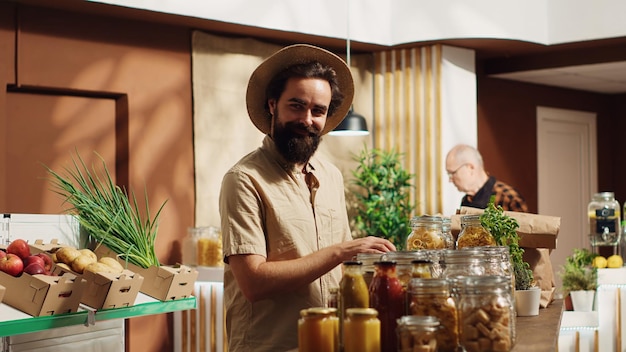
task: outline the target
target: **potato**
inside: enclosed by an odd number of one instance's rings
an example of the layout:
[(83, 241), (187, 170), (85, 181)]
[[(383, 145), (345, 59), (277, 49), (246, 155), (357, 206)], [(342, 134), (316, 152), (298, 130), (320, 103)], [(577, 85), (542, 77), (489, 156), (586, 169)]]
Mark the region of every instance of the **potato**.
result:
[(56, 256), (57, 262), (61, 262), (70, 265), (74, 260), (77, 257), (82, 254), (74, 247), (68, 246), (60, 248), (56, 253)]
[(85, 267), (90, 264), (95, 262), (97, 261), (90, 256), (90, 255), (81, 254), (75, 258), (70, 265), (72, 269), (73, 270), (78, 273), (83, 273)]
[(92, 250), (85, 248), (77, 250), (81, 253), (81, 254), (90, 256), (91, 257), (96, 261), (98, 260), (97, 256)]
[(60, 262), (61, 263), (56, 263), (56, 267), (57, 266), (65, 270), (70, 271), (71, 271), (71, 268), (67, 264)]
[(102, 257), (97, 261), (100, 263), (104, 264), (108, 266), (114, 271), (111, 272), (117, 273), (121, 273), (124, 269), (124, 268), (116, 259), (109, 257)]
[(115, 273), (112, 268), (107, 265), (104, 264), (99, 262), (94, 262), (89, 264), (84, 268), (84, 272), (87, 271), (95, 273)]

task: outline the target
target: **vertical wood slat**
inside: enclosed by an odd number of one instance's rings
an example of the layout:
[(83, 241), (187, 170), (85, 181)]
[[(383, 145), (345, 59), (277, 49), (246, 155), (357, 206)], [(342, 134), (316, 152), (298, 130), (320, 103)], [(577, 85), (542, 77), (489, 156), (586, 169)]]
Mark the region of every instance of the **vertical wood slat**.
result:
[[(228, 352), (225, 314), (222, 300), (220, 299), (222, 287), (221, 283), (212, 282), (196, 283), (194, 294), (197, 298), (197, 306), (196, 310), (181, 311), (181, 338), (180, 343), (182, 352)], [(219, 324), (221, 324), (221, 334), (217, 334), (220, 330)]]
[(386, 150), (394, 149), (404, 154), (403, 167), (416, 176), (412, 183), (415, 187), (410, 196), (412, 204), (416, 205), (415, 215), (440, 213), (442, 209), (443, 166), (442, 149), (441, 77), (442, 73), (441, 59), (442, 55), (441, 45), (418, 48), (385, 51), (375, 54), (374, 94), (374, 116), (376, 133), (374, 137), (374, 147)]

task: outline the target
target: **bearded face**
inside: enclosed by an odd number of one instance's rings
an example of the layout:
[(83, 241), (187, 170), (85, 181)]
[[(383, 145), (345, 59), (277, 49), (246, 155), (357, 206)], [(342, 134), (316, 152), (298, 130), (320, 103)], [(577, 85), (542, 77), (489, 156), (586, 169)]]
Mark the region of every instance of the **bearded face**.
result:
[(287, 161), (296, 164), (306, 163), (316, 151), (321, 140), (321, 130), (317, 128), (313, 125), (308, 127), (297, 121), (282, 122), (278, 115), (278, 111), (276, 111), (274, 117), (274, 123), (273, 138), (278, 150)]

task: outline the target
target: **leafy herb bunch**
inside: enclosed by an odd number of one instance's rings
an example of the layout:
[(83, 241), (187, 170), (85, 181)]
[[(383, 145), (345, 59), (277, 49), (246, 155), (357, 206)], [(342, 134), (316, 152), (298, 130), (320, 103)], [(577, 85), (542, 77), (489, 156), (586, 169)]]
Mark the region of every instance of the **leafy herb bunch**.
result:
[(519, 224), (516, 219), (505, 214), (503, 208), (495, 205), (493, 196), (486, 209), (480, 216), (481, 223), (492, 235), (499, 246), (508, 246), (513, 269), (513, 273), (515, 277), (515, 290), (526, 290), (532, 287), (534, 283), (534, 279), (532, 271), (529, 264), (523, 260), (524, 249), (519, 246), (519, 235), (517, 231)]
[(561, 277), (565, 295), (571, 291), (586, 290), (595, 290), (597, 287), (597, 269), (592, 265), (594, 257), (598, 255), (585, 248), (575, 248), (570, 256), (566, 258), (566, 261), (562, 268)]
[(386, 151), (378, 149), (367, 150), (367, 146), (354, 160), (358, 162), (358, 166), (353, 172), (354, 179), (353, 183), (357, 186), (358, 190), (354, 195), (359, 204), (356, 210), (355, 224), (359, 233), (365, 236), (375, 236), (388, 239), (399, 249), (403, 249), (410, 230), (410, 217), (413, 207), (410, 203), (410, 179), (414, 176), (403, 168), (400, 159), (400, 154), (394, 151)]

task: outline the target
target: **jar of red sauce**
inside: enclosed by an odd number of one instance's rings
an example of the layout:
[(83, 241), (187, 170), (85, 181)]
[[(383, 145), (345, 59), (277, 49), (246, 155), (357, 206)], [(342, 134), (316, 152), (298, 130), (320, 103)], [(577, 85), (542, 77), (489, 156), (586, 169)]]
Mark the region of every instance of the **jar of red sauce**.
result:
[(405, 290), (396, 273), (396, 262), (392, 261), (379, 261), (374, 263), (375, 271), (369, 288), (370, 300), (370, 307), (377, 310), (379, 319), (381, 323), (381, 352), (392, 352), (396, 351), (397, 345), (397, 336), (396, 334), (397, 320), (404, 316), (406, 312)]

